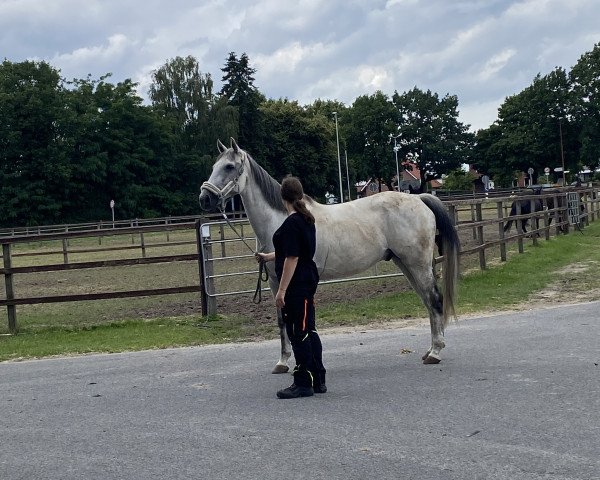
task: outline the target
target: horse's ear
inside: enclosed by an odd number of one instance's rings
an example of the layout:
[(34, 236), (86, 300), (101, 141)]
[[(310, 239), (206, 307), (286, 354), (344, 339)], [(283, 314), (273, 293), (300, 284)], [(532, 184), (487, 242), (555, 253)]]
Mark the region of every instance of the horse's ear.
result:
[(239, 154), (240, 149), (239, 147), (233, 138), (232, 136), (230, 139), (231, 143), (231, 147), (237, 155), (238, 152)]
[(220, 153), (226, 152), (227, 148), (218, 138), (217, 143), (217, 147)]

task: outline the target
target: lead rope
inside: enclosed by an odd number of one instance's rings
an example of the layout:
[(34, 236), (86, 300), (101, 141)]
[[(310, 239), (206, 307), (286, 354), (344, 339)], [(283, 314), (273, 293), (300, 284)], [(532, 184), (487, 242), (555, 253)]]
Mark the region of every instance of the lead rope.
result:
[[(259, 263), (259, 272), (255, 292), (253, 298), (253, 303), (257, 304), (261, 303), (262, 299), (262, 281), (267, 282), (269, 279), (269, 275), (267, 270), (265, 267), (265, 262), (261, 260)], [(253, 254), (256, 257), (257, 252), (252, 248), (238, 232), (230, 221), (226, 214), (224, 210), (219, 207), (221, 213), (229, 226), (248, 248)]]

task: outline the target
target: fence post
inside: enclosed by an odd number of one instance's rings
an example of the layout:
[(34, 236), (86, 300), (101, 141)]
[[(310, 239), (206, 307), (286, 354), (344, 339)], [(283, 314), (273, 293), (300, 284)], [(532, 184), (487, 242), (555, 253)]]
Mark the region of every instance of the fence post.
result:
[[(479, 245), (483, 247), (484, 243), (484, 228), (482, 224), (477, 227), (477, 236)], [(480, 269), (485, 271), (486, 267), (485, 252), (485, 248), (481, 248), (479, 251), (479, 255)], [(476, 222), (483, 222), (482, 207), (482, 203), (477, 203), (475, 207), (476, 209)]]
[(221, 246), (221, 255), (223, 258), (226, 257), (225, 242), (224, 243), (225, 238), (224, 229), (224, 225), (222, 224), (219, 225), (219, 230)]
[(588, 198), (588, 193), (586, 190), (583, 194), (583, 198), (582, 199), (584, 206), (584, 212), (585, 226), (589, 226), (590, 220), (590, 206)]
[[(471, 214), (471, 221), (474, 222), (476, 221), (476, 216), (475, 207), (472, 203), (470, 206)], [(477, 229), (475, 226), (472, 230), (473, 239), (476, 240), (477, 238)]]
[(456, 229), (458, 225), (458, 216), (456, 206), (453, 204), (449, 204), (448, 207), (448, 213), (454, 224), (454, 228)]
[(530, 199), (530, 227), (532, 242), (534, 246), (538, 246), (538, 240), (539, 232), (538, 234), (539, 226), (538, 216), (535, 207), (535, 199)]
[(544, 233), (545, 239), (547, 242), (550, 238), (549, 218), (547, 200), (547, 196), (542, 199), (543, 216), (544, 228)]
[(146, 250), (145, 246), (144, 233), (142, 232), (140, 232), (140, 240), (142, 253), (142, 257), (145, 258), (146, 258)]
[(213, 272), (212, 251), (212, 247), (210, 243), (210, 226), (206, 225), (202, 225), (200, 220), (196, 220), (196, 226), (197, 246), (200, 278), (201, 292), (202, 316), (213, 315), (217, 313), (215, 292), (214, 285), (214, 281), (212, 278)]
[(518, 253), (524, 253), (523, 240), (523, 219), (518, 217), (522, 215), (521, 208), (521, 201), (516, 201), (515, 205), (516, 207), (516, 215), (518, 219), (516, 222), (516, 227), (518, 235), (518, 241), (517, 239), (518, 247)]
[[(102, 235), (99, 235), (98, 240), (98, 244), (101, 245), (102, 243)], [(102, 228), (102, 221), (101, 219), (98, 225), (98, 230), (100, 231)]]
[(504, 240), (504, 214), (503, 201), (497, 201), (497, 215), (499, 220), (498, 225), (498, 230), (500, 241), (500, 253), (501, 261), (505, 262), (507, 258), (506, 253), (506, 243)]
[(165, 225), (167, 225), (166, 234), (166, 241), (169, 242), (170, 240), (170, 230), (168, 227), (170, 223), (170, 215), (169, 217), (165, 219)]
[[(12, 265), (10, 244), (6, 243), (2, 244), (4, 268), (5, 286), (6, 300), (13, 300), (14, 298), (13, 280), (11, 271)], [(17, 328), (16, 313), (16, 305), (7, 305), (8, 326), (10, 334), (16, 334), (18, 330)]]
[(68, 260), (68, 239), (63, 238), (62, 240), (63, 260), (63, 261), (65, 265), (69, 263)]
[(570, 232), (571, 225), (569, 221), (568, 210), (568, 199), (567, 197), (568, 191), (564, 191), (566, 192), (563, 192), (563, 207), (561, 211), (562, 217), (561, 217), (564, 224), (563, 229), (563, 233), (569, 234)]
[(555, 236), (558, 236), (561, 232), (563, 228), (561, 224), (562, 220), (562, 214), (560, 209), (562, 206), (562, 199), (559, 204), (559, 198), (563, 198), (557, 195), (553, 195), (553, 200), (554, 210), (553, 214), (555, 222)]

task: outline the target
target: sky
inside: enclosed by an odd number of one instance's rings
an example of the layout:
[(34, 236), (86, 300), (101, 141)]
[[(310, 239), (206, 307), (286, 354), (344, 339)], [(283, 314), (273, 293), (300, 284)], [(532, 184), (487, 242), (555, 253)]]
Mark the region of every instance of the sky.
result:
[(558, 66), (568, 70), (600, 40), (600, 0), (194, 0), (0, 0), (0, 58), (15, 62), (28, 60), (45, 61), (57, 68), (66, 79), (90, 77), (96, 79), (109, 72), (112, 84), (130, 78), (139, 84), (138, 93), (146, 99), (153, 71), (177, 56), (193, 55), (198, 60), (202, 73), (211, 73), (217, 92), (221, 87), (222, 69), (230, 52), (248, 55), (250, 66), (256, 69), (255, 85), (267, 98), (296, 100), (304, 106), (317, 99), (341, 101), (349, 107), (360, 95), (370, 95), (379, 90), (389, 96), (417, 87), (424, 91), (430, 90), (440, 96), (457, 95), (459, 103), (459, 119), (474, 131), (492, 125), (505, 98), (518, 93), (531, 84), (537, 73), (545, 75)]

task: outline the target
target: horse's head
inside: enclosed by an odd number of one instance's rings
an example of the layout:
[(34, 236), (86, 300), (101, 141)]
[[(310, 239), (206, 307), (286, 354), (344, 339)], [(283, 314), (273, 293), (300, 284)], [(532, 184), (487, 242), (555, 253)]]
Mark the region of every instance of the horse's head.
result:
[(204, 211), (213, 212), (218, 209), (224, 210), (226, 201), (233, 196), (242, 192), (246, 184), (249, 161), (246, 152), (240, 148), (232, 137), (230, 149), (226, 147), (218, 140), (217, 145), (220, 153), (215, 162), (210, 178), (202, 184), (199, 199), (200, 206)]

